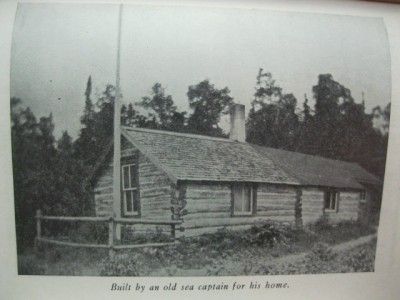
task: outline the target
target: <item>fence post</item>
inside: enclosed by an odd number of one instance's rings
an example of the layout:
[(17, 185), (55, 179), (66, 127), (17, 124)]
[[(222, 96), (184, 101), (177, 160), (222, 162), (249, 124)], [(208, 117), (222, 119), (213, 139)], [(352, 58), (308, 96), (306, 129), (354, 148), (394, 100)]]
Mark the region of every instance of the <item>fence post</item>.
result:
[(41, 218), (42, 214), (40, 209), (36, 210), (36, 237), (34, 243), (35, 250), (38, 250), (39, 242), (39, 241), (41, 237)]
[(172, 223), (171, 226), (171, 235), (174, 241), (175, 241), (176, 234), (175, 233), (175, 224)]
[(115, 229), (115, 224), (114, 217), (110, 217), (109, 220), (109, 239), (108, 243), (109, 249), (109, 257), (112, 258), (114, 257), (115, 252), (114, 245)]

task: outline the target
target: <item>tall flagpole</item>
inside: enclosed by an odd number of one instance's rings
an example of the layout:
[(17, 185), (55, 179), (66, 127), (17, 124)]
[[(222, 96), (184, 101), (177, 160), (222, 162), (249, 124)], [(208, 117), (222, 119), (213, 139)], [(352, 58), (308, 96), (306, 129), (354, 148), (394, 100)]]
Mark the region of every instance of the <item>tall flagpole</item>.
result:
[[(120, 85), (120, 57), (121, 35), (121, 26), (123, 5), (121, 3), (119, 6), (118, 33), (117, 44), (116, 76), (115, 94), (114, 107), (114, 131), (113, 135), (114, 137), (113, 150), (114, 148), (113, 157), (113, 209), (114, 217), (119, 218), (121, 217), (121, 187), (121, 161), (120, 163), (121, 155), (121, 132), (120, 109), (120, 100), (121, 96)], [(120, 225), (117, 225), (116, 230), (116, 239), (120, 240), (121, 234), (121, 229)]]

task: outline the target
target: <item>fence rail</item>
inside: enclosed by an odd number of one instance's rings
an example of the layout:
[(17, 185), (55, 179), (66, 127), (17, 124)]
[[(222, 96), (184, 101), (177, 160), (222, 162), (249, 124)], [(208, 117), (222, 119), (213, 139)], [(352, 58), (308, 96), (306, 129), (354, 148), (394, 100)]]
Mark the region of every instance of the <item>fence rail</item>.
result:
[[(120, 218), (108, 217), (83, 217), (61, 216), (43, 216), (41, 210), (36, 210), (36, 233), (35, 244), (37, 245), (40, 243), (50, 244), (73, 247), (92, 248), (105, 248), (109, 250), (110, 257), (114, 257), (115, 250), (128, 249), (133, 249), (149, 247), (159, 247), (176, 244), (176, 226), (181, 225), (183, 221), (179, 220), (171, 220), (163, 221), (139, 219)], [(108, 244), (98, 244), (82, 243), (66, 241), (62, 241), (45, 237), (42, 236), (42, 220), (48, 220), (68, 222), (99, 222), (108, 223)], [(167, 242), (138, 244), (116, 244), (116, 228), (118, 224), (133, 225), (141, 224), (144, 225), (161, 225), (170, 226), (170, 232), (172, 240), (171, 242)], [(181, 226), (178, 230), (182, 231), (185, 229)]]

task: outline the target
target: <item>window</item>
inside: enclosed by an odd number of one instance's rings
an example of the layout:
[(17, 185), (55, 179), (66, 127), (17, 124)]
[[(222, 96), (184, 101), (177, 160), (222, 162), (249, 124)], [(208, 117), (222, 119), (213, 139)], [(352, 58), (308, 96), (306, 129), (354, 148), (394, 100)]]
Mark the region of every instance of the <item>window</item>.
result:
[(232, 215), (236, 216), (241, 215), (252, 215), (253, 211), (254, 204), (254, 200), (256, 195), (256, 191), (251, 185), (247, 184), (236, 184), (232, 186)]
[(133, 163), (129, 164), (122, 165), (122, 187), (123, 207), (123, 211), (124, 215), (130, 216), (139, 215), (140, 206), (139, 197), (137, 174), (137, 165)]
[(339, 194), (340, 193), (334, 190), (329, 190), (325, 192), (325, 197), (324, 210), (328, 212), (337, 212), (338, 210)]
[(360, 192), (360, 201), (361, 203), (365, 203), (366, 201), (366, 191), (364, 190)]

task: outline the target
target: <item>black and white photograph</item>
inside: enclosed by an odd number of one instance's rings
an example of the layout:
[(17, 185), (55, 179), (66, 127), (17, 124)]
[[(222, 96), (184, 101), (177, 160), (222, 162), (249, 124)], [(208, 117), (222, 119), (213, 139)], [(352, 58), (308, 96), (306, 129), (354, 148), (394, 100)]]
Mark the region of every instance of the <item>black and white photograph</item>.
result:
[(18, 3), (11, 44), (10, 117), (17, 265), (19, 275), (179, 277), (200, 276), (244, 276), (374, 272), (384, 182), (391, 107), (391, 56), (387, 28), (383, 19), (378, 17), (244, 8), (93, 3)]

